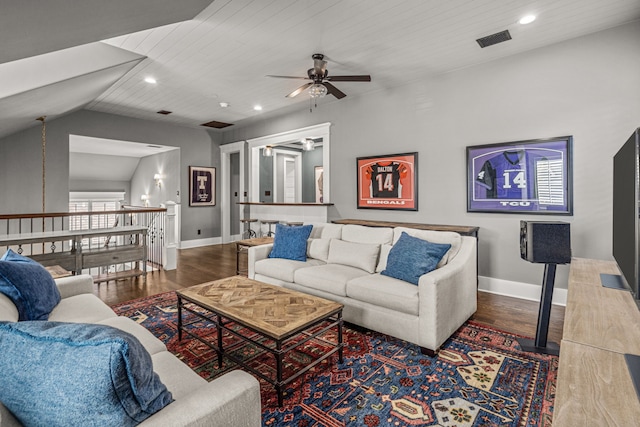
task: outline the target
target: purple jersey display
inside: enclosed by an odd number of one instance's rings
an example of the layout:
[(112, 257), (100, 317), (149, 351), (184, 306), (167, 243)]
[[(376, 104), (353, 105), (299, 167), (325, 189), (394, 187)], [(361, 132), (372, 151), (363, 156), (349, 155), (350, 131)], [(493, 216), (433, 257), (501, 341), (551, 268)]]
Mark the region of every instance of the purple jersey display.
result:
[[(475, 178), (476, 183), (486, 190), (486, 198), (490, 199), (513, 200), (538, 200), (538, 174), (542, 172), (542, 167), (547, 168), (550, 161), (558, 158), (558, 153), (551, 150), (537, 149), (522, 149), (520, 150), (507, 150), (499, 152), (486, 160)], [(541, 183), (544, 186), (550, 185), (546, 181)]]

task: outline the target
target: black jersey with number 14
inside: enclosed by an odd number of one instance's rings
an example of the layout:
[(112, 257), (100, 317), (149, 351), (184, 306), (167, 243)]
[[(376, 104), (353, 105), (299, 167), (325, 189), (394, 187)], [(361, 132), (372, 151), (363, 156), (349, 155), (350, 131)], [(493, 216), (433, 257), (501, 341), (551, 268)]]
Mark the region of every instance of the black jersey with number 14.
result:
[(383, 165), (376, 163), (372, 165), (371, 182), (372, 198), (397, 198), (401, 196), (400, 188), (401, 164), (397, 162), (392, 162), (391, 164)]

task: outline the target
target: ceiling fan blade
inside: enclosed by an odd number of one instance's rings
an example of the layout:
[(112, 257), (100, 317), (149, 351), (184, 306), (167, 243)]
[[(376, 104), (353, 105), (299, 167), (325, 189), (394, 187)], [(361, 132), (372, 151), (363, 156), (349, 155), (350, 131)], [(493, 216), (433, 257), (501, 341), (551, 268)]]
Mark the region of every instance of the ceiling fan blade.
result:
[(294, 91), (287, 95), (285, 96), (288, 98), (292, 98), (296, 96), (312, 85), (313, 85), (313, 82), (309, 82), (311, 83), (307, 83), (301, 86)]
[(331, 76), (327, 77), (327, 80), (334, 81), (347, 81), (356, 82), (360, 81), (365, 82), (370, 82), (371, 80), (371, 76), (369, 75), (351, 75), (349, 76)]
[(322, 83), (327, 89), (328, 93), (334, 96), (338, 99), (340, 99), (346, 97), (346, 94), (341, 91), (336, 87), (330, 83), (328, 82), (324, 82)]
[(266, 75), (266, 77), (279, 78), (296, 79), (303, 79), (308, 80), (308, 77), (302, 77), (288, 76), (270, 75)]

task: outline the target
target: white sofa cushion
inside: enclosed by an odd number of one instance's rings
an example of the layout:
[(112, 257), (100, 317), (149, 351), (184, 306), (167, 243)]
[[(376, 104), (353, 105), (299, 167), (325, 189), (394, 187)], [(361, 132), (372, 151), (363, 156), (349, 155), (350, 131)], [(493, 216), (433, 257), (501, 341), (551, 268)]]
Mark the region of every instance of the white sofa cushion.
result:
[(312, 223), (313, 226), (310, 238), (322, 238), (329, 239), (333, 238), (340, 239), (342, 238), (342, 231), (343, 225), (339, 224), (327, 223)]
[(380, 249), (379, 245), (375, 244), (369, 244), (349, 242), (336, 239), (332, 239), (330, 243), (327, 263), (334, 264), (340, 264), (355, 267), (363, 270), (369, 273), (374, 273), (378, 260)]
[(152, 355), (167, 350), (165, 344), (157, 338), (148, 330), (128, 317), (119, 316), (117, 317), (113, 317), (97, 322), (99, 324), (107, 325), (124, 331), (129, 333), (137, 338), (145, 349)]
[(298, 261), (279, 258), (268, 258), (257, 261), (254, 266), (256, 274), (272, 277), (287, 282), (294, 282), (294, 272), (301, 268), (305, 268), (311, 266), (315, 266), (324, 264), (323, 261), (315, 259), (309, 259), (306, 261)]
[(392, 247), (392, 245), (388, 244), (383, 244), (380, 248), (380, 254), (378, 263), (375, 272), (378, 273), (382, 271), (386, 268), (388, 256), (390, 251)]
[(58, 305), (53, 309), (49, 317), (49, 321), (85, 323), (95, 323), (111, 317), (117, 317), (115, 313), (95, 295), (91, 294), (81, 294), (62, 299)]
[(350, 280), (347, 284), (347, 296), (351, 298), (378, 306), (405, 313), (418, 316), (419, 312), (419, 306), (418, 287), (410, 283), (401, 280), (377, 274), (360, 277)]
[(328, 260), (329, 247), (331, 239), (323, 238), (318, 238), (314, 239), (309, 239), (307, 242), (307, 257), (321, 260), (325, 262)]
[(393, 243), (395, 244), (400, 237), (403, 231), (411, 236), (434, 243), (445, 244), (451, 244), (451, 247), (436, 266), (439, 268), (445, 265), (456, 256), (462, 244), (462, 239), (461, 235), (455, 232), (425, 230), (421, 230), (403, 227), (396, 227), (394, 230), (394, 234)]
[(174, 399), (178, 400), (186, 397), (208, 382), (194, 372), (187, 364), (181, 361), (167, 351), (162, 351), (151, 356), (154, 370), (159, 376), (167, 388), (172, 394)]
[(339, 264), (326, 264), (317, 266), (295, 270), (295, 283), (302, 286), (319, 290), (340, 296), (346, 296), (346, 286), (347, 282), (355, 278), (369, 275), (361, 269)]
[(394, 232), (392, 228), (382, 227), (372, 227), (350, 224), (344, 226), (342, 230), (342, 240), (350, 242), (373, 244), (391, 244), (394, 236)]

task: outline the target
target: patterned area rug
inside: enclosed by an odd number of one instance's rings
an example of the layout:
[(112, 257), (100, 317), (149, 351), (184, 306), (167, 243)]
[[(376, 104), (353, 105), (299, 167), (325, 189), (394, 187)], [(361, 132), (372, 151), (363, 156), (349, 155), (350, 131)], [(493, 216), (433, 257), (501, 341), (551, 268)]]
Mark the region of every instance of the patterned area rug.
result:
[[(338, 364), (337, 357), (322, 363), (292, 383), (286, 391), (283, 408), (278, 408), (276, 393), (268, 383), (261, 381), (263, 426), (294, 426), (299, 427), (322, 426), (440, 426), (444, 427), (491, 426), (551, 426), (558, 358), (554, 356), (525, 353), (520, 350), (515, 335), (468, 322), (449, 339), (435, 358), (421, 355), (419, 347), (392, 337), (374, 332), (344, 327), (344, 363)], [(215, 352), (195, 339), (185, 338), (179, 343), (176, 331), (177, 314), (175, 293), (169, 292), (113, 306), (116, 313), (136, 320), (164, 342), (168, 348), (202, 377), (209, 380), (237, 367), (226, 361), (219, 369)], [(300, 363), (306, 363), (322, 350), (322, 343), (305, 343), (285, 360), (285, 372), (293, 372)], [(272, 356), (253, 358), (252, 366), (262, 372), (273, 370)], [(245, 345), (236, 350), (236, 357), (250, 357), (260, 350), (254, 346)], [(215, 336), (215, 331), (197, 322), (194, 326), (204, 336)], [(233, 338), (225, 337), (225, 347), (232, 343)]]

